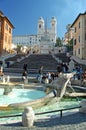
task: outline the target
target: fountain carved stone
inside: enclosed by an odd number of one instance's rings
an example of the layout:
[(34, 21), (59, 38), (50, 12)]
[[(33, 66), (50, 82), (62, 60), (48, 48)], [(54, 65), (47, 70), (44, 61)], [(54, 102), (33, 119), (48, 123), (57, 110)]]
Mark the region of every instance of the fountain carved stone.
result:
[(33, 107), (26, 107), (24, 110), (23, 114), (22, 115), (22, 125), (25, 127), (32, 127), (33, 126), (35, 117), (34, 112), (32, 108)]
[(66, 89), (67, 86), (70, 81), (71, 78), (73, 77), (74, 73), (70, 73), (66, 74), (61, 74), (58, 79), (54, 80), (52, 83), (47, 85), (47, 86), (51, 86), (53, 90), (54, 88), (57, 92), (57, 95), (56, 95), (60, 100), (62, 98), (65, 93)]
[(3, 95), (8, 95), (12, 93), (12, 87), (8, 85), (7, 84), (4, 88), (4, 91)]

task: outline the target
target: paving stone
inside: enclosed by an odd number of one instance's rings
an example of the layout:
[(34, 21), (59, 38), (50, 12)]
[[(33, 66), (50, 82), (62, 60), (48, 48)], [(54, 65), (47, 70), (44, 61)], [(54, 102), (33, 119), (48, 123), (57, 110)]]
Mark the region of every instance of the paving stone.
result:
[(71, 115), (63, 116), (62, 118), (60, 117), (50, 118), (46, 119), (42, 119), (36, 120), (33, 127), (31, 128), (23, 127), (21, 123), (22, 122), (17, 123), (13, 123), (9, 125), (10, 124), (3, 125), (5, 126), (0, 126), (0, 130), (86, 130), (86, 114), (83, 114), (78, 112), (76, 113), (75, 113)]

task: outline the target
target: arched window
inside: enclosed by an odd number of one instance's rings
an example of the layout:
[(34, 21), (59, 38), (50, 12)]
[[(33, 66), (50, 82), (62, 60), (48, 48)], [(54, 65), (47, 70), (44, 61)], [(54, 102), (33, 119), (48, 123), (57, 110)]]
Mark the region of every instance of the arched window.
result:
[(41, 24), (39, 24), (39, 28), (41, 28)]

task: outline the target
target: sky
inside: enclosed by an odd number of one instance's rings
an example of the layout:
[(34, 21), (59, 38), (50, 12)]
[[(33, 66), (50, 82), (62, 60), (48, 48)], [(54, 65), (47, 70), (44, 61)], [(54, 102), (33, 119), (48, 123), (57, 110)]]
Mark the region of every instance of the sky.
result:
[(65, 33), (67, 32), (66, 27), (68, 24), (72, 24), (79, 14), (80, 13), (84, 13), (86, 10), (86, 0), (0, 0), (0, 9), (4, 14), (4, 16), (7, 16), (15, 28), (14, 30), (13, 28), (13, 36), (16, 35), (33, 35), (37, 34), (37, 29), (38, 19), (41, 17), (43, 17), (46, 22), (47, 19), (47, 27), (50, 28), (50, 23), (51, 17), (55, 16), (57, 20), (57, 37), (63, 38)]

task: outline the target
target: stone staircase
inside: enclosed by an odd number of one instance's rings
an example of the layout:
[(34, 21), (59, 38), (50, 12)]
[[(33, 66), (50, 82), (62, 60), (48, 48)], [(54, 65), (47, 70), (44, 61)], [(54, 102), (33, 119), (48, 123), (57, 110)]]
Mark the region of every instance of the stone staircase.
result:
[(70, 57), (67, 56), (66, 53), (59, 53), (54, 55), (64, 63), (69, 63), (70, 61)]
[(23, 71), (23, 67), (24, 63), (26, 63), (28, 67), (28, 72), (31, 73), (38, 73), (38, 70), (41, 65), (45, 66), (44, 67), (44, 71), (56, 71), (57, 65), (58, 64), (56, 60), (51, 56), (53, 55), (47, 54), (33, 54), (29, 55), (28, 57), (26, 57), (19, 62), (16, 61), (15, 62), (16, 58), (14, 57), (11, 59), (15, 61), (14, 63), (15, 64), (9, 65), (9, 68), (5, 68), (4, 70), (5, 72), (9, 71), (10, 72), (14, 72), (15, 73), (16, 72), (21, 73)]
[(21, 59), (21, 58), (26, 56), (26, 54), (23, 54), (19, 53), (21, 54), (16, 54), (15, 56), (7, 58), (5, 61), (5, 62), (16, 61), (19, 59)]

